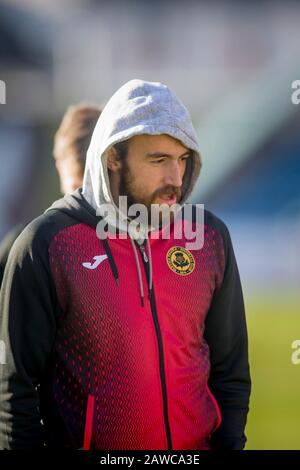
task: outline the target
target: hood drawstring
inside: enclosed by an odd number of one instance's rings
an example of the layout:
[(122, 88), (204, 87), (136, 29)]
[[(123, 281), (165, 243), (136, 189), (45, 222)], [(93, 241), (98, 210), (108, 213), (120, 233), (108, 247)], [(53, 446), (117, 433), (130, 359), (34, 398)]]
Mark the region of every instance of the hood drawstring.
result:
[(105, 251), (108, 257), (109, 262), (111, 269), (116, 281), (117, 286), (119, 286), (119, 277), (117, 267), (110, 249), (107, 239), (103, 239), (102, 242), (104, 246)]
[(140, 265), (136, 247), (133, 239), (130, 237), (132, 245), (134, 251), (135, 257), (138, 273), (139, 285), (140, 289), (141, 303), (142, 307), (144, 307), (144, 292), (142, 278)]
[[(136, 264), (138, 273), (139, 287), (140, 291), (141, 303), (142, 307), (144, 307), (144, 292), (142, 276), (141, 268), (136, 246), (134, 240), (130, 237), (135, 257)], [(103, 239), (102, 242), (106, 253), (108, 257), (109, 262), (111, 269), (116, 281), (117, 286), (119, 286), (119, 279), (118, 270), (115, 262), (107, 239)], [(152, 259), (151, 248), (150, 243), (148, 238), (146, 239), (149, 265), (149, 296), (151, 296), (153, 283), (152, 276)]]
[[(140, 264), (136, 246), (133, 239), (130, 236), (135, 256), (136, 263), (138, 272), (140, 291), (141, 299), (141, 303), (144, 308), (144, 292), (142, 278)], [(149, 283), (148, 287), (149, 291), (149, 297), (151, 297), (152, 291), (153, 282), (152, 277), (152, 259), (151, 248), (149, 240), (147, 236), (146, 240), (148, 251), (149, 273)]]

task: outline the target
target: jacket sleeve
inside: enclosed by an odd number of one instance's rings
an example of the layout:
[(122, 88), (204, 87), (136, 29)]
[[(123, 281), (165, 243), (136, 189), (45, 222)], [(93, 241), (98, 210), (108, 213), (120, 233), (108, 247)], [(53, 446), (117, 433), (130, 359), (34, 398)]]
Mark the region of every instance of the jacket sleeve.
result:
[(220, 409), (222, 417), (221, 426), (212, 434), (212, 449), (225, 449), (240, 450), (244, 448), (246, 441), (246, 437), (244, 431), (248, 414), (251, 385), (248, 357), (248, 341), (243, 296), (239, 273), (229, 232), (226, 226), (222, 222), (222, 228), (224, 245), (225, 265), (223, 278), (221, 286), (215, 291), (209, 311), (206, 318), (205, 331), (204, 335), (210, 349), (211, 370), (208, 383), (211, 391), (216, 399)]
[(2, 281), (5, 268), (10, 250), (14, 242), (24, 228), (26, 226), (23, 224), (19, 224), (10, 231), (4, 238), (0, 243), (0, 287), (2, 282)]
[(38, 388), (54, 341), (56, 325), (56, 304), (48, 262), (48, 252), (47, 245), (35, 228), (34, 221), (23, 231), (14, 244), (9, 255), (0, 295), (0, 337), (5, 354), (0, 364), (0, 449), (30, 449), (43, 447), (44, 443), (43, 430), (39, 407), (39, 397)]

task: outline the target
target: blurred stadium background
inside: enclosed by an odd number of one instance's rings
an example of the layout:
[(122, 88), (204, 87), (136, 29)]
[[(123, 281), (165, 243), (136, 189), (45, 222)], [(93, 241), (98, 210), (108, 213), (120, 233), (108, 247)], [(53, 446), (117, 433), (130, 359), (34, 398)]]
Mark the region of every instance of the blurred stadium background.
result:
[(247, 449), (300, 449), (300, 367), (291, 363), (291, 343), (300, 337), (300, 255), (299, 250), (300, 228), (300, 107), (291, 103), (291, 83), (300, 77), (300, 4), (296, 2), (210, 2), (142, 1), (58, 0), (0, 0), (0, 79), (6, 83), (6, 105), (0, 105), (0, 235), (1, 239), (17, 222), (32, 220), (61, 195), (52, 158), (53, 135), (67, 106), (82, 101), (103, 104), (120, 85), (132, 78), (166, 82), (178, 94), (191, 112), (199, 137), (203, 158), (203, 171), (191, 202), (203, 203), (225, 221), (231, 232), (244, 290), (249, 334), (249, 345), (253, 386), (247, 430)]

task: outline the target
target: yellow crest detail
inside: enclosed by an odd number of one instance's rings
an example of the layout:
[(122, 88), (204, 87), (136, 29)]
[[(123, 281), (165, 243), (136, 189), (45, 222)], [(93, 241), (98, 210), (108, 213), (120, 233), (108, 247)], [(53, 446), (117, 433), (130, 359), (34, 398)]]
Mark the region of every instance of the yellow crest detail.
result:
[(170, 269), (174, 272), (180, 275), (186, 275), (190, 274), (194, 271), (195, 265), (195, 260), (191, 252), (182, 247), (178, 246), (174, 246), (168, 250), (166, 257), (167, 263)]

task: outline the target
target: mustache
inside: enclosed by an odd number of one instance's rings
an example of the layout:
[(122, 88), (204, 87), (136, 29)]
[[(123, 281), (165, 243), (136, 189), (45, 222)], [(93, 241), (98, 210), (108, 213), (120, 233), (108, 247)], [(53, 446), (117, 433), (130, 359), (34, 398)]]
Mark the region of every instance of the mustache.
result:
[(156, 196), (157, 197), (164, 195), (170, 196), (174, 194), (176, 195), (176, 199), (178, 202), (180, 198), (182, 193), (181, 188), (176, 187), (172, 186), (166, 186), (168, 187), (161, 188), (155, 191), (154, 195), (153, 196), (153, 200)]

